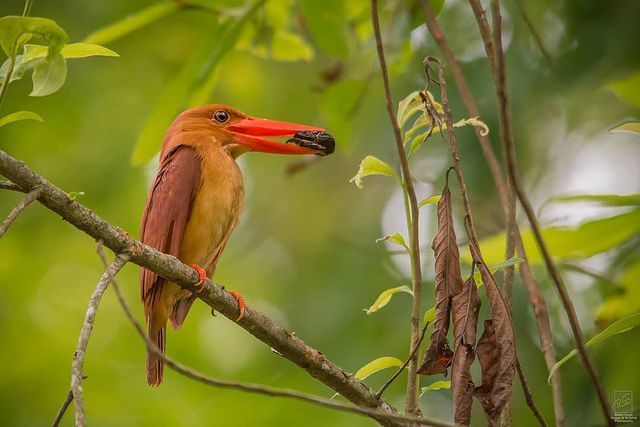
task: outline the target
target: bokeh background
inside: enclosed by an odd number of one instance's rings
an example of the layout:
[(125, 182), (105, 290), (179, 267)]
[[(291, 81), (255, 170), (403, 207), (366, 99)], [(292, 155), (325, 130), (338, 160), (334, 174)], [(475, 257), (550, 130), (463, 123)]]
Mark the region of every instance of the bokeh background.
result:
[[(264, 311), (351, 372), (381, 355), (405, 359), (408, 351), (410, 296), (398, 293), (386, 307), (368, 316), (363, 312), (384, 289), (410, 284), (408, 260), (375, 238), (398, 231), (405, 233), (401, 193), (391, 178), (367, 177), (362, 191), (349, 182), (364, 155), (373, 154), (397, 168), (391, 130), (385, 112), (367, 1), (270, 0), (244, 20), (235, 39), (221, 36), (222, 25), (237, 24), (252, 2), (240, 0), (198, 0), (183, 8), (160, 2), (165, 16), (104, 43), (121, 57), (70, 60), (67, 81), (61, 90), (45, 98), (27, 97), (31, 87), (29, 76), (11, 85), (1, 115), (18, 110), (35, 110), (46, 122), (19, 122), (0, 129), (0, 146), (67, 191), (84, 192), (79, 201), (137, 237), (140, 219), (167, 116), (198, 101), (228, 103), (252, 115), (327, 127), (337, 137), (337, 152), (292, 174), (286, 172), (301, 159), (249, 153), (240, 160), (247, 188), (244, 216), (219, 264), (215, 280), (241, 292), (250, 305)], [(505, 42), (519, 165), (544, 226), (567, 231), (551, 245), (560, 262), (587, 338), (623, 316), (640, 311), (640, 214), (637, 207), (548, 202), (554, 196), (566, 194), (631, 194), (640, 192), (640, 136), (608, 132), (614, 125), (640, 118), (640, 4), (636, 1), (559, 0), (523, 1), (524, 10), (549, 56), (547, 60), (515, 0), (505, 2)], [(71, 360), (90, 294), (102, 271), (94, 241), (42, 207), (34, 204), (16, 221), (0, 243), (0, 425), (31, 426), (50, 424), (69, 389)], [(174, 426), (283, 426), (374, 425), (370, 420), (293, 401), (209, 388), (167, 371), (162, 387), (151, 389), (145, 383), (144, 346), (124, 316), (111, 290), (101, 304), (85, 363), (85, 399), (89, 425)], [(168, 334), (168, 354), (212, 376), (301, 390), (329, 397), (334, 393), (221, 316), (212, 318), (206, 306), (197, 302), (181, 332)], [(416, 1), (381, 1), (381, 16), (395, 102), (424, 87), (422, 57), (440, 54), (426, 30)], [(495, 98), (481, 41), (468, 4), (461, 0), (432, 1), (472, 88), (495, 146), (498, 142)], [(114, 0), (101, 2), (35, 0), (31, 15), (55, 19), (74, 41), (156, 4), (151, 1)], [(493, 184), (471, 128), (456, 132), (481, 236), (495, 239), (482, 248), (495, 263), (502, 259), (499, 236), (503, 223)], [(549, 422), (553, 419), (551, 395), (531, 307), (518, 280), (513, 301), (519, 353), (535, 398)], [(640, 331), (634, 329), (591, 348), (611, 400), (616, 389), (640, 392)], [(562, 367), (568, 426), (600, 425), (602, 418), (583, 367), (575, 358)], [(412, 167), (421, 197), (438, 194), (449, 162), (446, 144), (435, 137), (414, 156)], [(535, 271), (547, 297), (558, 356), (574, 348), (566, 319), (542, 267), (536, 262)], [(434, 207), (423, 207), (424, 310), (432, 306)], [(451, 420), (451, 392), (439, 389), (420, 398), (425, 414)], [(137, 268), (129, 264), (118, 277), (130, 303), (142, 321)], [(513, 403), (514, 426), (534, 425), (516, 382)], [(405, 383), (404, 375), (385, 393), (388, 400), (402, 408)], [(4, 216), (19, 200), (20, 194), (0, 193), (0, 211)], [(3, 0), (0, 15), (21, 14), (24, 3), (17, 0)], [(458, 120), (467, 116), (452, 82), (452, 110)], [(378, 388), (392, 372), (388, 369), (365, 380)], [(190, 65), (199, 77), (179, 90)], [(477, 403), (473, 413), (474, 425), (485, 425)], [(72, 407), (62, 425), (73, 425)], [(193, 59), (204, 51), (210, 62)], [(443, 378), (422, 378), (422, 386)], [(143, 129), (150, 136), (138, 146)], [(458, 202), (453, 211), (461, 219)]]

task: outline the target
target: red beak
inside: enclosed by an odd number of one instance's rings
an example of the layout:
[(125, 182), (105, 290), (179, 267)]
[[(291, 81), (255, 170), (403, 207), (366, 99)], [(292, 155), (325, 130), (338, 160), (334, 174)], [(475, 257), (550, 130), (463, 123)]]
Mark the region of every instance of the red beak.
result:
[(252, 151), (280, 154), (317, 154), (321, 152), (311, 148), (302, 147), (295, 144), (286, 144), (281, 142), (265, 139), (259, 137), (283, 137), (292, 136), (301, 131), (311, 131), (324, 132), (322, 128), (272, 120), (250, 117), (236, 123), (226, 126), (226, 130), (234, 135), (237, 142), (246, 146)]

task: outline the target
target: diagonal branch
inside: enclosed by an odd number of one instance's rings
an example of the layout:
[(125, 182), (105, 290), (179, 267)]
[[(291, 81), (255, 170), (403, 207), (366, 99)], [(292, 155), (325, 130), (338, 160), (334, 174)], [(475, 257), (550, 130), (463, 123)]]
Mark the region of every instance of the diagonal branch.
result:
[[(611, 409), (602, 382), (586, 348), (585, 340), (572, 301), (562, 277), (553, 259), (543, 238), (535, 212), (521, 183), (517, 172), (515, 144), (512, 138), (505, 141), (507, 145), (505, 149), (507, 161), (508, 176), (513, 184), (518, 198), (525, 212), (532, 229), (537, 244), (543, 256), (548, 273), (557, 289), (567, 315), (575, 340), (578, 351), (596, 392), (597, 397), (608, 425), (615, 425), (611, 415)], [(500, 113), (499, 118), (505, 125), (510, 126), (511, 120), (508, 94), (507, 90), (504, 54), (502, 46), (496, 46), (491, 36), (491, 30), (479, 0), (469, 0), (478, 24), (489, 60), (498, 99)], [(495, 3), (494, 14), (500, 14), (499, 4)], [(499, 21), (500, 17), (496, 15), (495, 19)]]
[[(525, 261), (519, 268), (519, 272), (533, 308), (540, 339), (541, 347), (548, 370), (551, 371), (556, 362), (546, 300), (528, 262), (528, 257), (525, 250), (517, 223), (515, 223), (515, 237), (516, 248), (519, 254)], [(432, 8), (427, 0), (420, 0), (425, 14), (427, 27), (443, 55), (448, 65), (468, 114), (472, 117), (480, 116), (479, 108), (463, 74), (461, 67), (449, 45), (446, 35), (438, 23)], [(473, 127), (492, 176), (503, 212), (508, 217), (507, 185), (503, 176), (503, 172), (488, 136), (482, 133), (479, 128)], [(560, 375), (557, 370), (552, 376), (551, 380), (556, 426), (560, 427), (564, 426), (564, 406), (562, 398), (562, 388)]]
[(82, 372), (85, 356), (88, 344), (93, 328), (98, 307), (102, 297), (109, 283), (112, 279), (129, 260), (129, 255), (125, 254), (120, 254), (104, 272), (90, 298), (83, 325), (80, 334), (77, 346), (73, 358), (72, 367), (71, 388), (75, 410), (75, 425), (78, 427), (84, 427), (86, 423), (83, 397), (82, 382), (83, 377)]
[(6, 218), (0, 225), (0, 239), (4, 235), (10, 226), (15, 220), (21, 212), (25, 210), (30, 204), (38, 198), (41, 192), (41, 188), (36, 187), (27, 194), (21, 201), (9, 214)]
[[(0, 173), (27, 191), (39, 186), (43, 189), (38, 200), (46, 207), (59, 215), (72, 225), (96, 240), (102, 240), (104, 245), (116, 253), (128, 252), (131, 262), (149, 269), (192, 292), (199, 291), (195, 284), (199, 281), (195, 271), (182, 263), (176, 258), (162, 253), (132, 238), (123, 230), (110, 224), (95, 213), (75, 200), (71, 200), (65, 192), (52, 184), (29, 168), (26, 164), (0, 150)], [(308, 345), (298, 337), (276, 324), (269, 317), (247, 306), (244, 318), (239, 321), (238, 325), (300, 367), (312, 376), (358, 406), (371, 408), (390, 413), (395, 413), (395, 409), (384, 400), (376, 397), (374, 392), (365, 384), (329, 360), (321, 353)], [(198, 298), (232, 321), (238, 317), (237, 303), (234, 297), (227, 292), (224, 287), (207, 280), (204, 284), (204, 288), (197, 294)], [(404, 424), (376, 418), (381, 424), (391, 426)]]
[[(413, 299), (411, 321), (411, 331), (410, 348), (412, 352), (417, 347), (420, 337), (420, 307), (422, 291), (422, 280), (419, 237), (419, 209), (412, 177), (410, 171), (408, 161), (403, 142), (400, 128), (397, 121), (393, 106), (388, 73), (379, 22), (377, 0), (371, 0), (371, 16), (376, 42), (377, 53), (380, 65), (384, 89), (386, 108), (393, 130), (405, 188), (410, 212), (410, 253), (412, 276)], [(411, 356), (408, 369), (407, 398), (405, 412), (409, 414), (419, 414), (418, 395), (418, 378), (417, 374), (418, 362), (418, 351)]]
[[(148, 349), (161, 358), (169, 368), (186, 377), (209, 386), (236, 390), (274, 397), (286, 397), (341, 411), (363, 415), (380, 417), (391, 420), (404, 421), (422, 425), (450, 427), (449, 424), (436, 421), (390, 413), (368, 408), (353, 406), (322, 397), (300, 392), (294, 390), (280, 389), (257, 384), (224, 380), (207, 376), (180, 363), (162, 353), (154, 342), (149, 339), (142, 326), (136, 319), (126, 301), (115, 278), (111, 278), (111, 285), (126, 316), (138, 334), (145, 343)], [(97, 250), (106, 268), (108, 264), (100, 245)]]

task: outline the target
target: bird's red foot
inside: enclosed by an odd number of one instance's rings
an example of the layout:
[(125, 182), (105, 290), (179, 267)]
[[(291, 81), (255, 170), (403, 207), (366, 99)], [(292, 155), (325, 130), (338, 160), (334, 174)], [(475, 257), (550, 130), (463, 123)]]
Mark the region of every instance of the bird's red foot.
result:
[(194, 285), (198, 288), (196, 292), (197, 293), (201, 292), (204, 288), (204, 283), (207, 279), (207, 274), (205, 270), (200, 266), (197, 264), (190, 264), (189, 266), (194, 269), (197, 273), (199, 277), (199, 281)]
[(237, 292), (233, 290), (230, 290), (229, 293), (236, 299), (238, 306), (239, 311), (239, 315), (237, 319), (235, 320), (236, 322), (243, 318), (245, 314), (246, 303), (245, 302), (243, 297)]

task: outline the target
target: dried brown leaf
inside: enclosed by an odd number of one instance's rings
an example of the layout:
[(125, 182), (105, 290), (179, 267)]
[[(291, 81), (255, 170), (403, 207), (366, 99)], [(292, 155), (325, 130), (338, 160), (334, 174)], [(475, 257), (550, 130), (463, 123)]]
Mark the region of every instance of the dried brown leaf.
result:
[(494, 403), (493, 396), (493, 389), (499, 373), (500, 357), (500, 353), (496, 341), (495, 333), (492, 318), (484, 321), (484, 331), (476, 347), (476, 353), (481, 366), (482, 374), (482, 385), (476, 388), (474, 394), (479, 401), (483, 408), (491, 425), (495, 424), (498, 419), (500, 412)]
[[(492, 316), (490, 329), (494, 332), (482, 343), (487, 346), (492, 345), (496, 347), (489, 352), (488, 349), (483, 349), (485, 355), (497, 353), (498, 357), (487, 358), (486, 355), (484, 365), (480, 353), (480, 341), (476, 350), (483, 372), (483, 383), (480, 387), (481, 393), (491, 404), (493, 409), (489, 412), (488, 407), (483, 404), (490, 422), (495, 422), (510, 397), (515, 373), (515, 338), (510, 314), (494, 278), (482, 258), (478, 248), (471, 244), (470, 250), (475, 263), (479, 269), (486, 291), (491, 308)], [(485, 376), (485, 370), (495, 371), (495, 375)], [(482, 337), (487, 333), (487, 322), (485, 322), (485, 332)], [(493, 340), (489, 340), (490, 336), (494, 336)], [(489, 360), (496, 365), (490, 365)], [(479, 398), (482, 404), (483, 400)]]
[(435, 282), (436, 308), (433, 332), (423, 361), (417, 372), (424, 375), (431, 375), (441, 373), (447, 374), (447, 369), (451, 362), (452, 354), (446, 338), (449, 327), (452, 297), (460, 292), (462, 288), (462, 278), (459, 265), (459, 254), (453, 222), (451, 203), (451, 195), (447, 183), (443, 190), (442, 196), (437, 205), (438, 221), (438, 229), (432, 245), (435, 255)]
[(475, 387), (471, 374), (470, 367), (475, 358), (475, 351), (476, 333), (480, 301), (472, 272), (471, 276), (465, 283), (462, 291), (452, 298), (452, 311), (454, 326), (454, 352), (452, 368), (452, 388), (455, 423), (461, 425), (469, 425), (470, 421), (472, 404)]

